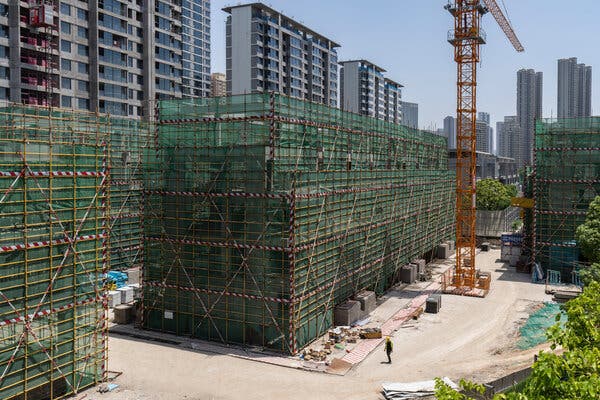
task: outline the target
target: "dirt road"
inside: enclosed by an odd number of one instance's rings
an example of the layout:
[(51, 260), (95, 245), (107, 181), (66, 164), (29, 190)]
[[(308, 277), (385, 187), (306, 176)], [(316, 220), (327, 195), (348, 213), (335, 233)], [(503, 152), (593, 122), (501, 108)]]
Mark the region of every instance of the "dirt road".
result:
[(479, 254), (477, 260), (479, 268), (492, 272), (492, 289), (485, 299), (444, 295), (440, 314), (425, 314), (417, 321), (407, 324), (394, 334), (393, 364), (382, 363), (385, 359), (383, 348), (379, 348), (345, 376), (339, 376), (296, 370), (222, 355), (196, 352), (174, 347), (119, 337), (111, 337), (109, 343), (110, 370), (124, 371), (116, 382), (120, 387), (112, 393), (100, 394), (94, 389), (88, 390), (86, 399), (124, 400), (195, 399), (303, 399), (378, 399), (382, 381), (408, 381), (430, 379), (437, 376), (448, 376), (454, 379), (465, 377), (485, 382), (513, 371), (530, 362), (537, 349), (522, 352), (514, 349), (518, 323), (524, 319), (534, 303), (550, 299), (544, 292), (543, 285), (530, 285), (528, 276), (513, 272), (497, 261), (499, 250)]

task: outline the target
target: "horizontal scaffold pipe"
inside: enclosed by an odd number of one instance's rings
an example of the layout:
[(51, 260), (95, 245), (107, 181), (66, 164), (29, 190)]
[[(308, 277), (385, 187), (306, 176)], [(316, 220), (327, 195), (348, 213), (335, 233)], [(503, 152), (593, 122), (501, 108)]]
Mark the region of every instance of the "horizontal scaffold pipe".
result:
[(145, 285), (153, 287), (168, 288), (185, 291), (204, 293), (210, 294), (221, 295), (244, 298), (255, 300), (264, 300), (272, 302), (283, 303), (289, 303), (292, 301), (289, 299), (279, 298), (264, 296), (266, 297), (255, 295), (245, 294), (234, 292), (214, 290), (201, 288), (187, 287), (175, 285), (172, 285), (160, 282), (149, 281), (144, 283)]
[(347, 128), (343, 126), (317, 122), (301, 119), (288, 117), (278, 116), (273, 117), (268, 115), (253, 115), (242, 117), (212, 117), (198, 118), (168, 119), (160, 120), (157, 125), (177, 125), (199, 123), (216, 123), (237, 122), (260, 121), (264, 121), (272, 119), (277, 122), (314, 127), (359, 135), (370, 136), (410, 143), (415, 143), (425, 147), (438, 148), (445, 148), (445, 146), (427, 142), (423, 140), (410, 139), (399, 137), (394, 137), (386, 134), (351, 128)]
[(0, 326), (4, 326), (18, 323), (27, 321), (31, 321), (37, 318), (48, 316), (55, 313), (65, 311), (71, 309), (75, 307), (99, 302), (97, 303), (103, 302), (103, 298), (98, 297), (94, 298), (90, 298), (77, 302), (68, 304), (55, 308), (42, 310), (34, 314), (30, 314), (26, 316), (23, 315), (8, 319), (4, 320), (0, 320)]
[(600, 179), (555, 179), (535, 178), (536, 182), (549, 183), (569, 184), (574, 183), (579, 184), (595, 184), (600, 183)]
[(23, 176), (40, 177), (54, 176), (52, 177), (61, 176), (81, 176), (100, 177), (104, 177), (109, 175), (105, 172), (87, 171), (28, 171), (24, 172), (20, 171), (0, 171), (0, 177), (16, 177)]
[(0, 246), (0, 253), (6, 253), (20, 250), (24, 250), (34, 248), (44, 247), (52, 245), (57, 245), (80, 242), (84, 241), (100, 239), (106, 238), (109, 236), (106, 234), (98, 234), (96, 235), (86, 235), (80, 236), (73, 238), (68, 238), (60, 239), (49, 241), (42, 241), (30, 242), (23, 244), (12, 245), (6, 246)]

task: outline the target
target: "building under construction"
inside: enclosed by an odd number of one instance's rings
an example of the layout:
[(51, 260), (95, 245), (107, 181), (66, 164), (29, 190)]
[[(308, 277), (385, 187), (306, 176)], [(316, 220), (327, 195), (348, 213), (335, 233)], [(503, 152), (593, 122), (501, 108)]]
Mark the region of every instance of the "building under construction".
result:
[(563, 281), (570, 281), (571, 274), (578, 265), (579, 254), (575, 239), (576, 228), (585, 221), (586, 214), (590, 203), (600, 192), (600, 117), (549, 119), (538, 121), (536, 129), (535, 154), (533, 181), (533, 196), (535, 200), (533, 227), (534, 237), (534, 259), (545, 269), (560, 271)]
[(366, 288), (381, 293), (394, 282), (396, 271), (406, 263), (433, 250), (440, 243), (454, 236), (454, 174), (448, 170), (445, 138), (398, 125), (275, 94), (260, 94), (218, 98), (160, 101), (153, 149), (147, 150), (143, 164), (145, 185), (144, 230), (145, 259), (142, 326), (149, 329), (223, 342), (257, 346), (293, 354), (325, 332), (332, 324), (334, 307)]
[(0, 109), (0, 265), (2, 272), (0, 280), (0, 399), (59, 399), (102, 381), (106, 371), (106, 301), (103, 290), (102, 274), (108, 270), (109, 257), (108, 246), (110, 214), (109, 205), (110, 118), (94, 114), (13, 106)]

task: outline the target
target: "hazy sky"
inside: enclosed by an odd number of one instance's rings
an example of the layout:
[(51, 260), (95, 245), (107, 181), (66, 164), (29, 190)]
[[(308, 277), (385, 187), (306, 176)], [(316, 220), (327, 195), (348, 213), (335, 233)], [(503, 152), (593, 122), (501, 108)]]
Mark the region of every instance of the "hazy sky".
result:
[[(444, 115), (455, 115), (456, 101), (456, 67), (451, 46), (446, 41), (447, 32), (452, 26), (452, 16), (443, 8), (447, 0), (270, 0), (265, 3), (303, 23), (323, 35), (341, 44), (339, 60), (364, 58), (386, 69), (389, 77), (404, 84), (403, 100), (419, 103), (419, 123), (421, 128), (442, 128)], [(516, 70), (523, 68), (531, 68), (544, 73), (544, 91), (543, 108), (544, 116), (556, 115), (557, 58), (577, 57), (579, 61), (593, 67), (592, 93), (592, 110), (598, 113), (600, 109), (599, 69), (600, 65), (600, 0), (503, 0), (498, 0), (499, 7), (508, 9), (508, 16), (525, 49), (525, 53), (516, 53), (490, 14), (485, 15), (483, 25), (487, 35), (487, 44), (483, 46), (478, 78), (478, 111), (490, 112), (493, 126), (506, 115), (516, 115)], [(233, 1), (212, 0), (212, 72), (225, 72), (225, 21), (227, 14), (220, 10), (223, 6), (241, 4)]]

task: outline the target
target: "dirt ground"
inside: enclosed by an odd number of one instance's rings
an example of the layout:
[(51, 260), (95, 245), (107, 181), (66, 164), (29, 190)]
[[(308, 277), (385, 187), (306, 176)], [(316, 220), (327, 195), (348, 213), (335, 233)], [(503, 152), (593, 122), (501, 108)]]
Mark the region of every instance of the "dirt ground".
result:
[(539, 302), (550, 300), (550, 296), (544, 293), (544, 286), (529, 283), (529, 275), (518, 274), (498, 260), (499, 249), (477, 255), (477, 266), (492, 273), (492, 289), (485, 299), (444, 295), (440, 314), (425, 314), (418, 320), (407, 323), (393, 335), (394, 348), (392, 364), (387, 364), (382, 345), (344, 376), (303, 371), (207, 352), (203, 353), (175, 347), (166, 344), (154, 343), (113, 335), (109, 341), (109, 370), (124, 372), (115, 382), (120, 387), (113, 392), (101, 394), (94, 388), (76, 396), (76, 399), (128, 400), (185, 399), (189, 400), (220, 399), (315, 399), (381, 399), (381, 382), (407, 382), (445, 376), (458, 380), (463, 377), (483, 382), (487, 382), (528, 365), (539, 348), (519, 352), (514, 346), (518, 335), (518, 326), (523, 323), (529, 313)]

